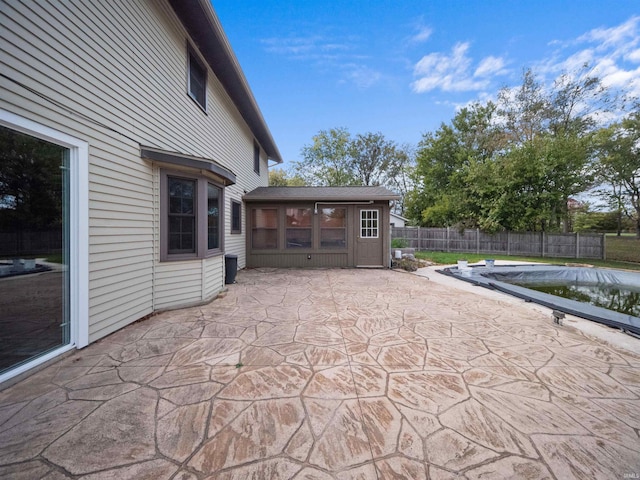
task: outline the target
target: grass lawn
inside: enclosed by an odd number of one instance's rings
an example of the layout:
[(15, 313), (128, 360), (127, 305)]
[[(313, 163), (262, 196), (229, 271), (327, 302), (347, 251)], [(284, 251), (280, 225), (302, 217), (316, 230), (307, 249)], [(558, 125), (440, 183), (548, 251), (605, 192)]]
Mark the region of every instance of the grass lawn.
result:
[[(520, 261), (536, 262), (562, 265), (566, 263), (582, 263), (592, 265), (597, 267), (634, 270), (640, 271), (640, 259), (637, 263), (609, 260), (583, 259), (570, 258), (528, 257), (507, 256), (505, 255), (473, 254), (460, 252), (456, 253), (440, 252), (430, 252), (422, 251), (415, 254), (417, 258), (429, 261), (438, 264), (455, 264), (458, 259), (465, 259), (472, 263), (480, 262), (488, 258), (503, 260)], [(607, 243), (611, 240), (607, 237)], [(640, 248), (640, 241), (638, 247), (635, 248)]]
[(631, 234), (625, 235), (619, 237), (614, 234), (613, 235), (607, 234), (606, 239), (606, 253), (607, 259), (628, 262), (640, 263), (640, 240), (636, 239), (635, 235)]
[(46, 257), (46, 261), (51, 263), (55, 263), (62, 264), (63, 262), (62, 254), (51, 254), (47, 256)]

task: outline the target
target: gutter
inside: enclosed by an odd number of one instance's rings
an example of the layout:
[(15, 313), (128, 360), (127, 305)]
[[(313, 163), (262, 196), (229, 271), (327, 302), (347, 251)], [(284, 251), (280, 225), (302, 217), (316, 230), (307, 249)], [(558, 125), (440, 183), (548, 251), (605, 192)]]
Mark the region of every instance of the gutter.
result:
[(318, 214), (318, 205), (370, 205), (374, 203), (373, 199), (368, 201), (327, 201), (325, 202), (321, 201), (315, 202), (314, 207), (314, 214)]

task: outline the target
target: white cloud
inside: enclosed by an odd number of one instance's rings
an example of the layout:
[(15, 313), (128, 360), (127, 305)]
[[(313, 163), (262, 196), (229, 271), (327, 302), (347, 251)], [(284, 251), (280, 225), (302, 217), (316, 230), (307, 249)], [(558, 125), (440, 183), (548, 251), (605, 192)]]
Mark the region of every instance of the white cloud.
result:
[(428, 40), (434, 31), (429, 27), (424, 26), (420, 26), (419, 28), (418, 26), (418, 33), (417, 33), (411, 37), (411, 41), (414, 43), (422, 43)]
[(635, 50), (631, 51), (625, 55), (625, 59), (631, 62), (638, 63), (640, 63), (640, 48)]
[(436, 89), (453, 92), (481, 90), (489, 86), (489, 77), (505, 73), (504, 60), (493, 56), (487, 57), (481, 61), (473, 74), (471, 72), (472, 60), (467, 55), (469, 48), (469, 42), (456, 43), (449, 55), (437, 52), (426, 55), (414, 65), (414, 76), (420, 77), (412, 83), (413, 90), (417, 93), (421, 93)]
[(353, 65), (345, 65), (344, 67), (346, 70), (345, 77), (349, 82), (354, 84), (361, 89), (367, 89), (378, 83), (382, 78), (382, 74), (379, 72), (364, 65), (351, 64)]
[(321, 36), (310, 36), (308, 37), (270, 38), (261, 41), (267, 52), (287, 56), (294, 59), (315, 59), (340, 54), (340, 52), (347, 52), (352, 48), (349, 44), (337, 42), (325, 39)]
[(599, 77), (604, 85), (612, 89), (627, 93), (636, 97), (640, 97), (640, 69), (638, 65), (640, 61), (640, 16), (634, 16), (617, 26), (595, 28), (570, 42), (558, 43), (560, 50), (555, 53), (554, 57), (541, 63), (535, 70), (548, 77), (555, 77), (563, 72), (576, 73), (583, 65), (588, 64), (591, 69), (591, 74)]
[(343, 40), (315, 35), (316, 36), (279, 38), (275, 37), (260, 40), (266, 51), (270, 53), (283, 56), (291, 60), (311, 63), (314, 67), (324, 72), (339, 72), (339, 83), (351, 83), (362, 89), (368, 88), (379, 82), (382, 77), (381, 73), (363, 64), (372, 58), (368, 55), (359, 53), (357, 38), (347, 37)]
[(489, 56), (483, 59), (478, 66), (474, 74), (475, 77), (485, 77), (489, 76), (502, 74), (506, 73), (505, 65), (505, 61), (500, 57)]
[(576, 42), (598, 43), (601, 49), (606, 49), (612, 46), (617, 47), (631, 44), (636, 45), (638, 42), (638, 26), (640, 22), (640, 16), (635, 16), (618, 26), (610, 28), (606, 28), (602, 27), (594, 29), (578, 38)]

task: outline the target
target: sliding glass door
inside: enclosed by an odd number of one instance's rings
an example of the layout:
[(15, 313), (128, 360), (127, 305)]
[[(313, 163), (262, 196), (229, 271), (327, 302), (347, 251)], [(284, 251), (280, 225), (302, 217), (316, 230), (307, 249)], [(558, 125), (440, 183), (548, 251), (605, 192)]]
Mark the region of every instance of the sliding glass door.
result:
[(0, 125), (0, 374), (31, 361), (70, 343), (69, 222), (69, 173), (70, 149)]

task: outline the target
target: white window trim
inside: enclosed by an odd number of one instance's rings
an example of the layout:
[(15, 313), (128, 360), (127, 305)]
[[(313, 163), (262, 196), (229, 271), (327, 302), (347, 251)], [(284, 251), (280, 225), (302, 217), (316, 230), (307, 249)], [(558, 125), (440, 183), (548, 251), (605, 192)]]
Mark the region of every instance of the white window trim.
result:
[(69, 162), (70, 173), (69, 182), (69, 226), (70, 256), (69, 260), (70, 288), (70, 343), (16, 368), (0, 376), (0, 383), (52, 359), (61, 354), (74, 348), (83, 348), (89, 344), (89, 268), (88, 187), (89, 180), (88, 169), (88, 154), (89, 146), (87, 142), (7, 111), (0, 109), (0, 125), (70, 149)]
[[(377, 209), (362, 209), (360, 215), (360, 230), (364, 229), (368, 232), (371, 232), (374, 228), (376, 231), (376, 236), (361, 236), (361, 238), (368, 238), (375, 239), (379, 238), (380, 232), (380, 211)], [(362, 224), (363, 220), (368, 220), (370, 219), (363, 218), (363, 214), (370, 212), (375, 212), (376, 214), (375, 223), (376, 221), (376, 227), (371, 227), (363, 226)]]

